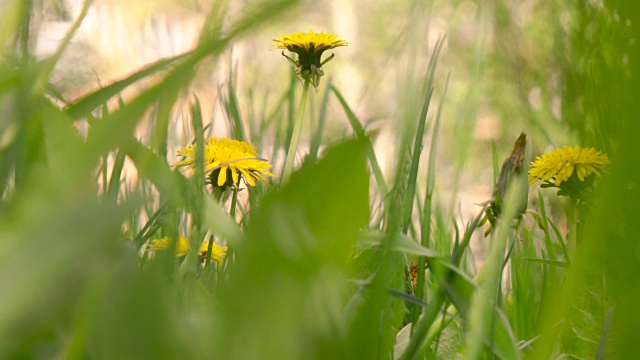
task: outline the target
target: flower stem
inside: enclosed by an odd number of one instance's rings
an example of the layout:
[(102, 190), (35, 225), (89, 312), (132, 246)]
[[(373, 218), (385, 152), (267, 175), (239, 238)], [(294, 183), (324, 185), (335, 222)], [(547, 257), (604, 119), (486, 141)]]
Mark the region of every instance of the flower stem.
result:
[(570, 203), (568, 213), (568, 224), (569, 228), (568, 237), (568, 249), (569, 257), (573, 262), (577, 249), (577, 234), (578, 230), (577, 221), (578, 223), (577, 214), (577, 200), (574, 196), (570, 196)]
[(234, 187), (233, 189), (233, 193), (232, 202), (230, 210), (230, 216), (235, 222), (235, 218), (237, 203), (238, 191), (237, 187)]
[(293, 171), (293, 164), (299, 141), (306, 103), (310, 80), (305, 78), (303, 88), (297, 114), (295, 120), (292, 134), (282, 176), (282, 184), (287, 184)]

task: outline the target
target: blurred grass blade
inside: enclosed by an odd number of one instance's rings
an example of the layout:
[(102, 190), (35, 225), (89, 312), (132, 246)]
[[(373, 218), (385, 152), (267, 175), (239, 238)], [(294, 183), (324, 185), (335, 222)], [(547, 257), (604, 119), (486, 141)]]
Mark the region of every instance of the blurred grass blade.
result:
[(204, 200), (204, 223), (206, 227), (214, 233), (219, 235), (232, 246), (235, 247), (241, 246), (244, 239), (244, 235), (235, 221), (226, 213), (222, 210), (218, 202), (211, 196), (207, 196)]
[(565, 241), (560, 232), (558, 228), (553, 221), (552, 222), (550, 218), (547, 218), (548, 223), (551, 225), (552, 229), (553, 229), (562, 251), (565, 262), (569, 264), (571, 263), (567, 248)]
[(412, 218), (414, 203), (414, 199), (416, 184), (421, 152), (422, 152), (426, 121), (433, 91), (433, 82), (439, 54), (444, 42), (445, 37), (441, 37), (436, 44), (427, 68), (426, 79), (423, 91), (424, 97), (420, 114), (418, 120), (415, 136), (410, 167), (408, 177), (408, 181), (405, 194), (403, 210), (403, 222), (402, 231), (406, 234), (409, 228)]
[[(113, 201), (117, 202), (119, 190), (120, 190), (122, 170), (123, 170), (126, 156), (125, 151), (119, 150), (116, 154), (114, 163), (112, 169), (110, 178), (108, 184), (107, 197)], [(106, 167), (107, 165), (105, 160), (105, 175), (106, 173)], [(107, 157), (104, 158), (106, 161)]]
[[(368, 234), (360, 241), (367, 246), (383, 246), (391, 250), (413, 255), (431, 258), (440, 258), (439, 254), (432, 250), (419, 244), (414, 240), (405, 234), (399, 233), (392, 237), (381, 233), (376, 232), (374, 233)], [(388, 243), (383, 244), (386, 240)]]
[[(421, 237), (420, 242), (422, 246), (427, 247), (431, 246), (430, 238), (431, 234), (432, 201), (435, 184), (436, 162), (437, 150), (442, 111), (448, 88), (449, 76), (448, 74), (444, 90), (439, 104), (432, 131), (432, 136), (427, 169), (427, 182), (424, 203), (423, 215), (420, 219), (421, 223)], [(422, 299), (425, 298), (424, 290), (425, 278), (425, 272), (419, 270), (416, 285), (416, 296)], [(420, 313), (419, 309), (415, 309), (412, 314), (412, 324), (416, 325)], [(426, 264), (426, 259), (418, 258), (418, 269), (424, 269)]]
[(96, 109), (104, 104), (113, 97), (121, 93), (124, 89), (140, 80), (153, 75), (174, 65), (182, 61), (191, 56), (193, 52), (189, 52), (167, 59), (163, 59), (156, 62), (131, 75), (126, 78), (115, 82), (110, 85), (95, 91), (85, 96), (71, 104), (67, 109), (67, 113), (72, 120), (76, 120), (86, 116)]
[[(3, 3), (3, 9), (2, 22), (0, 22), (0, 43), (4, 46), (16, 41), (19, 37), (16, 35), (26, 18), (28, 18), (29, 4), (23, 0), (8, 0)], [(12, 46), (15, 47), (15, 42)]]
[(364, 132), (362, 125), (348, 105), (343, 97), (336, 87), (332, 85), (330, 88), (341, 104), (354, 131), (359, 139), (366, 139), (367, 145), (367, 154), (374, 177), (380, 193), (384, 198), (388, 193), (388, 189), (371, 143), (369, 139)]
[(221, 99), (223, 103), (224, 108), (228, 118), (231, 119), (231, 129), (232, 137), (237, 140), (241, 141), (245, 141), (246, 137), (245, 136), (244, 126), (242, 120), (236, 94), (235, 91), (233, 77), (231, 73), (232, 66), (230, 64), (229, 76), (229, 80), (227, 84), (227, 98), (222, 97)]
[(190, 196), (191, 188), (186, 178), (177, 172), (171, 171), (165, 159), (159, 157), (152, 151), (148, 148), (144, 146), (131, 137), (128, 142), (126, 147), (128, 150), (127, 154), (133, 162), (140, 176), (149, 180), (156, 186), (162, 195), (175, 204), (187, 208), (191, 207)]
[(403, 223), (402, 232), (406, 235), (411, 222), (415, 198), (415, 191), (418, 169), (423, 146), (423, 140), (428, 111), (433, 91), (432, 87), (428, 92), (426, 97), (424, 100), (416, 132), (409, 173), (407, 186), (404, 198), (403, 214)]
[(310, 151), (308, 157), (304, 160), (308, 163), (314, 163), (317, 161), (319, 149), (321, 145), (325, 122), (330, 89), (332, 85), (332, 78), (330, 77), (327, 82), (325, 90), (322, 97), (320, 108), (320, 112), (318, 117), (317, 128), (312, 133), (313, 135), (311, 139), (310, 147)]
[(523, 260), (549, 265), (554, 266), (565, 268), (569, 268), (569, 264), (565, 262), (553, 260), (529, 257), (522, 257)]
[(540, 214), (542, 229), (544, 232), (544, 239), (549, 259), (556, 259), (555, 252), (550, 236), (549, 221), (546, 212), (545, 202), (541, 192), (539, 192), (538, 195)]
[(595, 360), (604, 360), (605, 358), (606, 345), (607, 345), (610, 328), (612, 323), (613, 313), (614, 307), (610, 306), (607, 311), (603, 325), (601, 334), (596, 351)]
[(496, 307), (503, 267), (504, 257), (508, 237), (512, 234), (511, 224), (517, 213), (518, 197), (524, 190), (525, 183), (521, 181), (512, 181), (508, 187), (503, 209), (495, 236), (493, 236), (489, 253), (482, 268), (475, 278), (479, 288), (474, 294), (470, 308), (468, 331), (466, 335), (466, 351), (465, 358), (470, 359), (478, 359), (486, 343), (492, 346), (499, 346), (509, 356), (503, 359), (516, 359), (520, 358), (515, 339), (511, 338), (507, 341), (502, 338), (502, 334), (496, 331), (495, 324), (501, 320), (496, 318), (495, 306)]

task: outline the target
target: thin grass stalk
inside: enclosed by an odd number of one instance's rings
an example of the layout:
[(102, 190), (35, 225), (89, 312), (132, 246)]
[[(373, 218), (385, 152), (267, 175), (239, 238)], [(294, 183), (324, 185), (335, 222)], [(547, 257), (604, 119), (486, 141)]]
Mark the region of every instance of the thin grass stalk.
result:
[(417, 176), (421, 153), (423, 145), (422, 145), (426, 122), (428, 112), (431, 99), (433, 92), (433, 88), (430, 88), (423, 103), (415, 138), (410, 171), (405, 195), (403, 212), (404, 214), (402, 231), (406, 235), (410, 225), (412, 217), (414, 202), (414, 198)]
[(577, 233), (578, 229), (577, 222), (578, 221), (577, 216), (577, 199), (570, 195), (570, 199), (568, 211), (568, 216), (569, 228), (567, 237), (568, 239), (568, 253), (570, 260), (574, 261), (577, 249)]
[(332, 78), (330, 77), (327, 82), (327, 85), (321, 101), (320, 110), (318, 118), (316, 130), (312, 134), (310, 147), (310, 151), (308, 157), (308, 162), (313, 163), (317, 160), (318, 154), (322, 139), (324, 128), (329, 95), (330, 88), (332, 84)]
[(496, 143), (493, 139), (491, 142), (491, 149), (493, 164), (493, 180), (492, 184), (497, 184), (499, 176), (500, 166), (496, 147)]
[(230, 216), (235, 222), (237, 204), (238, 194), (238, 188), (236, 187), (234, 187), (232, 191), (233, 191), (232, 197), (232, 201), (230, 209)]
[(202, 196), (205, 196), (205, 174), (204, 170), (205, 164), (204, 151), (205, 147), (203, 121), (201, 106), (198, 97), (194, 97), (193, 103), (191, 107), (191, 120), (195, 133), (195, 175), (194, 179), (195, 189), (197, 196), (191, 209), (191, 213), (193, 217), (193, 227), (196, 232), (199, 232), (203, 223), (203, 205)]
[[(420, 242), (422, 246), (429, 248), (431, 247), (430, 241), (431, 225), (432, 203), (435, 184), (436, 161), (437, 149), (443, 104), (446, 97), (448, 86), (449, 75), (448, 75), (443, 94), (437, 112), (432, 131), (432, 136), (428, 162), (427, 177), (427, 182), (422, 220), (421, 229), (421, 237)], [(423, 256), (418, 259), (418, 268), (416, 292), (416, 296), (421, 299), (426, 299), (426, 295), (424, 290), (425, 278), (425, 272), (426, 260)], [(416, 309), (413, 314), (412, 318), (414, 326), (416, 325), (418, 318), (421, 309)]]
[(305, 79), (304, 81), (302, 94), (300, 100), (298, 110), (295, 120), (290, 143), (282, 175), (282, 184), (287, 184), (293, 171), (293, 165), (299, 141), (308, 94), (309, 84), (310, 83), (309, 79)]
[(105, 195), (108, 193), (109, 185), (108, 175), (107, 172), (108, 154), (104, 154), (103, 156), (102, 154), (102, 161), (100, 173), (101, 178), (102, 182), (102, 194)]
[[(120, 180), (125, 161), (126, 155), (123, 151), (119, 150), (116, 154), (114, 163), (109, 181), (107, 190), (106, 194), (109, 199), (115, 202), (117, 202), (120, 185)], [(104, 156), (105, 160), (107, 159), (107, 155)], [(105, 165), (105, 171), (106, 169), (106, 163)], [(106, 176), (106, 170), (105, 172), (105, 178)]]
[(433, 92), (433, 82), (439, 54), (444, 43), (445, 37), (441, 37), (438, 41), (435, 47), (427, 68), (426, 79), (424, 86), (422, 90), (422, 94), (426, 94), (422, 106), (415, 137), (410, 170), (409, 169), (408, 178), (404, 201), (404, 206), (403, 233), (406, 234), (411, 223), (413, 210), (414, 198), (418, 170), (423, 143), (423, 139), (424, 135), (427, 116)]
[(27, 0), (23, 2), (22, 13), (18, 14), (23, 18), (23, 20), (19, 29), (18, 44), (19, 48), (20, 60), (23, 64), (27, 64), (30, 58), (30, 35), (32, 15), (33, 0)]
[(465, 359), (479, 359), (484, 345), (488, 343), (493, 345), (492, 340), (494, 335), (497, 297), (500, 290), (500, 283), (504, 261), (504, 254), (509, 236), (512, 232), (511, 225), (517, 213), (517, 195), (523, 191), (523, 184), (519, 181), (513, 181), (509, 187), (505, 199), (505, 206), (500, 218), (495, 234), (492, 239), (491, 248), (483, 267), (475, 278), (479, 287), (475, 292), (472, 298), (469, 315), (468, 330), (466, 338), (466, 350)]
[(441, 307), (444, 305), (445, 299), (444, 291), (441, 285), (439, 286), (434, 293), (434, 297), (426, 308), (424, 313), (417, 323), (410, 340), (405, 350), (399, 360), (413, 360), (418, 358), (422, 345), (427, 337), (429, 329), (430, 329), (440, 312)]
[(205, 256), (205, 263), (204, 268), (207, 269), (208, 269), (212, 259), (212, 252), (213, 248), (214, 236), (212, 235), (210, 235), (207, 248), (207, 252)]
[[(378, 187), (379, 192), (384, 199), (389, 192), (381, 169), (378, 162), (372, 145), (369, 139), (367, 139), (367, 153), (374, 178)], [(346, 102), (342, 94), (338, 91), (336, 87), (332, 85), (330, 87), (334, 94), (340, 102), (355, 133), (358, 138), (362, 139), (366, 138), (363, 127), (362, 126), (357, 118)]]
[(566, 263), (570, 265), (571, 261), (565, 242), (558, 228), (553, 221), (552, 222), (550, 218), (546, 218), (553, 229), (560, 246)]
[(229, 74), (229, 80), (228, 85), (227, 98), (223, 105), (225, 108), (229, 117), (231, 118), (232, 132), (234, 138), (241, 141), (245, 141), (246, 138), (244, 128), (242, 121), (236, 93), (234, 86), (234, 82), (232, 70), (232, 65), (230, 65)]
[(544, 239), (547, 250), (547, 254), (551, 260), (555, 260), (555, 251), (554, 251), (550, 236), (549, 222), (546, 213), (546, 208), (543, 197), (541, 193), (538, 194), (540, 208), (540, 212), (544, 233)]
[(607, 311), (605, 317), (601, 334), (596, 351), (595, 360), (604, 360), (606, 352), (606, 345), (607, 345), (610, 328), (612, 324), (612, 319), (614, 308), (613, 306), (610, 306)]

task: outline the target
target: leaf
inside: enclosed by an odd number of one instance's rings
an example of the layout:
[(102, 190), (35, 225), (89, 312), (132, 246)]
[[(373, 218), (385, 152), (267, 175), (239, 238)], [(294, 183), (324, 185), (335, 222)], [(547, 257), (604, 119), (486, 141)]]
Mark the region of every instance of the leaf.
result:
[[(369, 176), (366, 169), (366, 153), (364, 140), (350, 140), (331, 148), (318, 163), (304, 167), (292, 176), (288, 184), (264, 197), (258, 206), (251, 211), (246, 227), (246, 241), (239, 244), (237, 251), (239, 255), (230, 270), (228, 280), (221, 285), (219, 312), (219, 330), (214, 338), (219, 358), (343, 358), (346, 345), (344, 335), (346, 331), (342, 300), (348, 284), (346, 273), (349, 256), (362, 228), (367, 225), (369, 218)], [(247, 343), (246, 335), (254, 339)], [(310, 194), (314, 195), (313, 201), (309, 201)]]

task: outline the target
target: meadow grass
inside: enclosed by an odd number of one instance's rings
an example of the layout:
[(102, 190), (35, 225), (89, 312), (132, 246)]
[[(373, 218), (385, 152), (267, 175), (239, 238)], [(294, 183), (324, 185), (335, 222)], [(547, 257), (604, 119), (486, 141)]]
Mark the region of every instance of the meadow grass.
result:
[[(284, 57), (281, 66), (291, 71), (275, 86), (266, 88), (238, 80), (233, 63), (217, 90), (217, 114), (205, 103), (207, 95), (195, 93), (203, 66), (221, 67), (233, 44), (283, 23), (301, 4), (293, 0), (254, 2), (233, 13), (233, 2), (221, 1), (211, 4), (197, 45), (188, 52), (148, 64), (128, 76), (71, 99), (49, 80), (93, 2), (87, 1), (55, 52), (43, 59), (33, 56), (37, 1), (5, 0), (0, 31), (0, 192), (0, 358), (109, 358), (334, 359), (338, 358), (467, 359), (632, 358), (638, 355), (640, 275), (639, 214), (639, 109), (634, 86), (640, 73), (637, 39), (638, 10), (633, 1), (588, 5), (575, 1), (539, 9), (527, 30), (542, 35), (522, 36), (522, 49), (509, 44), (519, 28), (505, 0), (480, 5), (477, 17), (497, 19), (492, 30), (485, 21), (466, 50), (458, 39), (443, 35), (428, 47), (429, 23), (418, 15), (437, 12), (450, 2), (410, 3), (411, 14), (394, 54), (383, 54), (397, 78), (390, 144), (381, 152), (375, 122), (329, 73), (340, 63), (327, 65), (317, 91), (307, 91), (309, 79), (299, 80)], [(583, 186), (576, 176), (560, 189), (525, 186), (529, 163), (547, 150), (564, 144), (599, 148), (612, 162), (593, 184)], [(253, 161), (269, 161), (274, 174), (249, 187), (246, 173), (238, 186), (217, 187), (204, 146), (212, 135), (250, 142), (260, 154)], [(501, 141), (475, 143), (474, 131), (487, 100), (505, 120), (500, 126)], [(462, 192), (478, 174), (492, 174), (496, 189), (483, 203), (462, 209)], [(171, 165), (178, 139), (194, 145), (192, 172)], [(513, 143), (522, 129), (530, 136), (520, 168), (509, 155)], [(547, 36), (565, 25), (544, 23), (545, 15), (567, 20), (562, 52)], [(540, 106), (532, 106), (531, 84), (546, 84)], [(146, 250), (163, 238), (173, 239), (162, 249)], [(554, 118), (554, 97), (562, 104), (559, 118)], [(132, 97), (124, 92), (144, 83)], [(519, 207), (528, 192), (526, 212)], [(468, 69), (458, 67), (464, 56)]]

